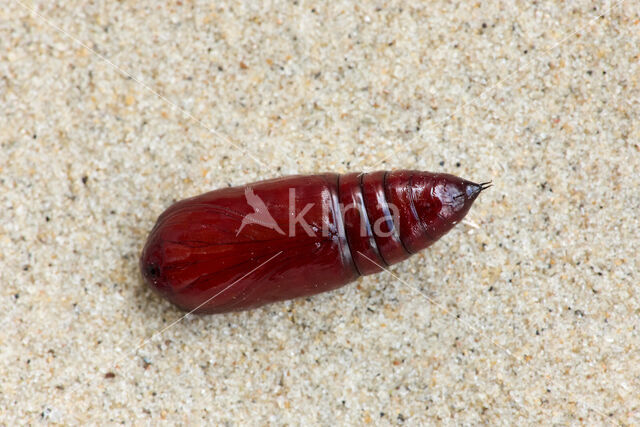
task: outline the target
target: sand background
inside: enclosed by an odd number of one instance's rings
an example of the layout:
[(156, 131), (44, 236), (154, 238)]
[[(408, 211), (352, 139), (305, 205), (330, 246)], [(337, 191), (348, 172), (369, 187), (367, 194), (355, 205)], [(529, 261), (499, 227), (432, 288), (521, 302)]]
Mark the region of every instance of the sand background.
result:
[[(347, 424), (631, 424), (640, 422), (640, 261), (640, 6), (637, 2), (553, 1), (310, 2), (306, 1), (227, 2), (183, 1), (55, 2), (6, 1), (0, 10), (0, 420), (1, 424), (94, 423)], [(139, 252), (158, 215), (175, 200), (223, 186), (296, 173), (368, 171), (400, 168), (450, 172), (475, 181), (493, 180), (495, 187), (480, 196), (467, 220), (431, 248), (386, 272), (312, 299), (281, 303), (245, 313), (179, 319), (183, 314), (142, 286), (137, 263)]]

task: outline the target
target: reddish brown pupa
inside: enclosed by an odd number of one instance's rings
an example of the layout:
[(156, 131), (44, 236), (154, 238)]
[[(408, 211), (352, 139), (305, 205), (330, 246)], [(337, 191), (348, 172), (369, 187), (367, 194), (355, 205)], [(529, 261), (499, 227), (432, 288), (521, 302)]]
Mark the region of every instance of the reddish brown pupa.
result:
[(360, 276), (379, 272), (385, 267), (403, 260), (434, 243), (464, 217), (479, 193), (488, 187), (488, 183), (478, 184), (447, 174), (405, 170), (386, 172), (292, 176), (258, 182), (238, 187), (220, 189), (178, 202), (161, 214), (144, 247), (140, 263), (143, 276), (150, 286), (182, 309), (199, 313), (217, 313), (254, 308), (268, 303), (310, 295), (341, 287)]

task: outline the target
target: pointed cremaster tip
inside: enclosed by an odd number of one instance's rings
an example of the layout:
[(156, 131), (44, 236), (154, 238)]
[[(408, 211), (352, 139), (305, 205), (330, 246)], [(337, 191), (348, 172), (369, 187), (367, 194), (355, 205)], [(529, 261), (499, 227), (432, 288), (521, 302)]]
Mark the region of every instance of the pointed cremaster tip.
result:
[(491, 187), (492, 185), (492, 181), (488, 181), (479, 184), (468, 182), (465, 189), (467, 199), (473, 200), (483, 191)]
[(414, 215), (421, 221), (421, 226), (400, 228), (400, 233), (404, 246), (410, 249), (412, 253), (427, 247), (445, 234), (463, 219), (470, 209), (478, 195), (490, 186), (492, 182), (483, 182), (478, 184), (450, 174), (441, 173), (419, 172), (412, 175), (413, 197), (412, 204)]
[(441, 208), (438, 214), (440, 230), (441, 234), (447, 231), (462, 220), (468, 212), (479, 194), (491, 186), (491, 181), (483, 182), (478, 184), (461, 178), (450, 175), (445, 175), (445, 180), (435, 187), (434, 194), (439, 200), (441, 204)]

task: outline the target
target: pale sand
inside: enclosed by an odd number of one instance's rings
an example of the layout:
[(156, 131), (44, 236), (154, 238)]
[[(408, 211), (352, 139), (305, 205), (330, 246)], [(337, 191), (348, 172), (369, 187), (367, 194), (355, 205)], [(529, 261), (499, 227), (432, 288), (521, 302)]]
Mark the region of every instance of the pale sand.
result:
[[(96, 2), (74, 1), (63, 7), (39, 0), (39, 18), (16, 1), (5, 2), (0, 10), (0, 305), (0, 423), (194, 423), (323, 425), (372, 423), (397, 424), (631, 424), (640, 422), (640, 301), (638, 297), (640, 236), (640, 3), (628, 0), (608, 11), (613, 2), (498, 2), (436, 1), (413, 7), (404, 2), (337, 2), (315, 7), (304, 1), (231, 3), (130, 1)], [(138, 253), (158, 215), (175, 200), (223, 186), (294, 173), (365, 171), (400, 168), (445, 171), (477, 181), (493, 179), (495, 186), (480, 196), (468, 219), (430, 249), (386, 273), (368, 277), (335, 292), (237, 314), (187, 318), (154, 336), (183, 315), (143, 286), (137, 266)]]

